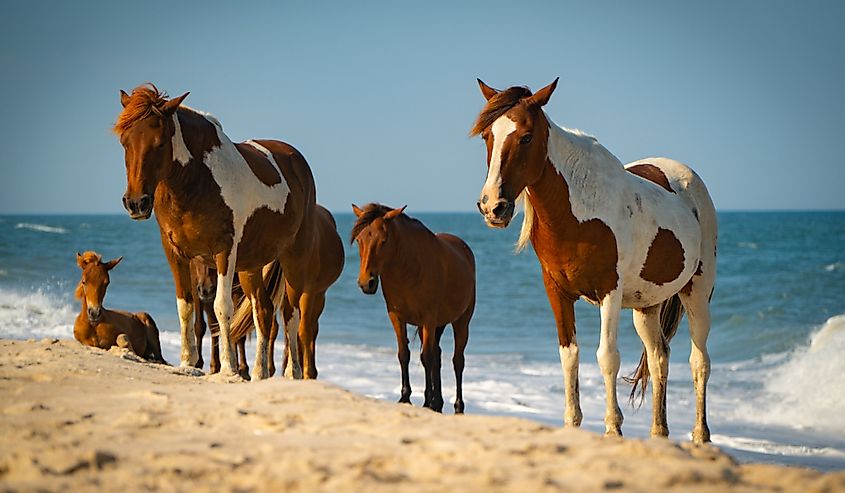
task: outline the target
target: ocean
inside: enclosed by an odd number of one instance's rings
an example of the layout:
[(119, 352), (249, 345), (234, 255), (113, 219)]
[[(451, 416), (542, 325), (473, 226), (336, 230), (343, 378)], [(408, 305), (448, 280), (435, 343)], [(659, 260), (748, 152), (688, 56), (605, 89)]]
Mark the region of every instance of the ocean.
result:
[[(709, 343), (713, 369), (708, 390), (708, 418), (714, 444), (743, 461), (804, 465), (826, 470), (845, 469), (845, 224), (845, 212), (721, 212), (717, 285), (712, 303), (713, 323)], [(82, 215), (18, 216), (0, 215), (0, 337), (21, 339), (72, 338), (73, 321), (80, 308), (72, 293), (80, 277), (75, 260), (76, 251), (96, 250), (106, 258), (126, 257), (113, 271), (105, 307), (151, 313), (161, 330), (165, 359), (178, 365), (179, 337), (172, 278), (161, 248), (156, 221), (134, 222), (124, 215)], [(504, 231), (488, 229), (476, 213), (413, 213), (434, 231), (446, 231), (462, 236), (476, 253), (478, 300), (470, 331), (464, 382), (466, 413), (517, 416), (560, 427), (563, 413), (563, 382), (558, 356), (556, 331), (534, 254), (530, 250), (515, 256), (516, 225)], [(348, 238), (354, 218), (351, 213), (335, 214), (346, 249), (346, 265), (341, 277), (329, 291), (317, 345), (317, 363), (321, 379), (374, 398), (393, 401), (399, 398), (400, 381), (395, 339), (381, 295), (364, 296), (357, 287), (358, 253)], [(599, 311), (580, 300), (575, 308), (581, 353), (580, 382), (584, 428), (603, 434), (604, 390), (595, 355), (599, 332)], [(672, 440), (688, 440), (694, 416), (694, 399), (688, 363), (689, 343), (685, 321), (672, 343), (668, 396), (668, 419)], [(640, 408), (627, 404), (628, 385), (620, 378), (618, 386), (625, 419), (622, 432), (629, 437), (648, 437), (651, 417), (650, 395)], [(634, 369), (642, 350), (627, 311), (620, 326), (621, 377)], [(443, 387), (447, 413), (454, 395), (451, 330), (443, 338)], [(422, 404), (424, 377), (418, 355), (420, 338), (412, 337), (411, 379), (414, 405)], [(207, 360), (209, 341), (203, 350)]]

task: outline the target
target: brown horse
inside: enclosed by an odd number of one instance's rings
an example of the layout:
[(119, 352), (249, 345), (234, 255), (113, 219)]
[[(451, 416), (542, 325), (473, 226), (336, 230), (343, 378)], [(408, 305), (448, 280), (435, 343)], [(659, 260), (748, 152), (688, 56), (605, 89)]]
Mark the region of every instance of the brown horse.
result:
[(199, 257), (219, 272), (214, 310), (220, 325), (221, 374), (234, 375), (236, 366), (230, 333), (233, 310), (232, 289), (236, 271), (258, 324), (254, 381), (268, 377), (269, 339), (274, 308), (262, 281), (261, 271), (264, 265), (278, 259), (289, 279), (302, 279), (304, 267), (299, 261), (306, 253), (301, 238), (313, 235), (316, 193), (312, 173), (304, 157), (292, 146), (276, 140), (250, 140), (236, 145), (229, 139), (216, 118), (181, 105), (187, 94), (171, 99), (151, 84), (135, 88), (130, 96), (121, 90), (120, 97), (123, 108), (114, 128), (125, 151), (127, 187), (123, 202), (131, 218), (141, 220), (149, 218), (155, 209), (165, 255), (173, 272), (182, 340), (181, 366), (194, 366), (198, 359), (196, 341), (190, 326), (193, 314), (193, 292), (190, 276), (190, 258)]
[[(307, 253), (300, 259), (302, 269), (285, 271), (283, 276), (278, 262), (273, 262), (264, 268), (265, 284), (271, 292), (276, 305), (281, 307), (283, 321), (286, 327), (285, 335), (286, 349), (282, 365), (283, 375), (294, 378), (316, 379), (318, 374), (315, 359), (315, 344), (319, 328), (319, 318), (324, 308), (326, 291), (339, 277), (344, 264), (343, 244), (337, 232), (336, 223), (330, 212), (317, 204), (313, 234), (300, 236), (298, 248)], [(254, 327), (248, 305), (242, 302), (237, 305), (232, 327), (232, 337), (245, 337)], [(278, 325), (274, 318), (270, 340), (270, 375), (274, 374), (274, 345), (278, 332)], [(295, 332), (299, 337), (288, 337)]]
[(366, 294), (372, 295), (377, 291), (380, 279), (388, 313), (396, 334), (401, 371), (402, 389), (399, 402), (410, 403), (411, 390), (408, 371), (410, 355), (407, 334), (407, 324), (418, 326), (422, 334), (422, 351), (421, 358), (426, 374), (424, 406), (442, 412), (443, 402), (440, 374), (441, 360), (440, 340), (447, 324), (451, 324), (454, 331), (455, 344), (453, 363), (456, 379), (455, 413), (463, 413), (462, 376), (464, 365), (464, 353), (469, 333), (469, 325), (475, 306), (475, 266), (474, 255), (466, 243), (456, 236), (445, 233), (434, 234), (421, 222), (404, 214), (404, 208), (395, 209), (371, 202), (362, 209), (353, 204), (352, 209), (358, 218), (352, 230), (351, 242), (357, 241), (360, 255), (359, 287)]
[[(197, 292), (194, 301), (194, 309), (195, 323), (194, 328), (197, 345), (198, 357), (196, 368), (203, 369), (204, 361), (202, 354), (202, 340), (206, 332), (206, 320), (211, 333), (211, 359), (209, 363), (209, 372), (212, 374), (220, 372), (219, 345), (219, 327), (213, 306), (217, 283), (217, 270), (204, 264), (201, 259), (195, 258), (190, 261), (192, 281), (192, 285), (196, 287)], [(245, 338), (233, 338), (237, 348), (237, 356), (238, 372), (243, 379), (250, 380), (249, 369), (246, 361), (245, 344)]]
[(102, 305), (110, 279), (109, 272), (121, 261), (122, 257), (103, 263), (100, 255), (92, 251), (88, 251), (83, 254), (77, 253), (77, 264), (82, 270), (82, 278), (75, 291), (76, 298), (81, 300), (81, 309), (75, 320), (74, 329), (74, 337), (84, 345), (106, 349), (115, 346), (126, 347), (143, 358), (160, 363), (166, 363), (162, 356), (158, 330), (151, 316), (146, 312), (132, 313), (106, 309)]
[(606, 390), (605, 434), (621, 435), (622, 415), (618, 406), (616, 388), (620, 359), (617, 347), (618, 322), (621, 307), (634, 309), (634, 325), (645, 349), (635, 380), (644, 382), (652, 374), (653, 411), (652, 436), (668, 436), (665, 407), (668, 372), (668, 345), (685, 310), (688, 315), (692, 344), (690, 362), (697, 401), (693, 442), (707, 442), (711, 436), (706, 422), (705, 398), (710, 366), (706, 343), (710, 327), (710, 299), (715, 281), (717, 230), (715, 209), (704, 183), (690, 167), (668, 158), (651, 158), (625, 166), (592, 136), (555, 125), (543, 109), (556, 88), (557, 80), (533, 94), (524, 86), (498, 91), (478, 80), (481, 91), (487, 101), (470, 134), (480, 134), (486, 143), (488, 172), (477, 206), (490, 227), (503, 228), (509, 226), (518, 197), (524, 202), (525, 212), (518, 248), (531, 241), (541, 265), (544, 284), (556, 320), (566, 399), (564, 422), (570, 426), (579, 426), (582, 418), (578, 392), (578, 346), (576, 340), (574, 302), (580, 297), (601, 307), (601, 333), (597, 355)]

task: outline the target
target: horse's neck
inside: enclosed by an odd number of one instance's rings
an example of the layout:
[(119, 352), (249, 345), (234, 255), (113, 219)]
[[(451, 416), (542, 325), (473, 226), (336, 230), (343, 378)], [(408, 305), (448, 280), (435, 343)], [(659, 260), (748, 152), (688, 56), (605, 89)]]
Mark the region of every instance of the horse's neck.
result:
[(395, 255), (386, 262), (385, 267), (389, 277), (394, 278), (418, 278), (422, 271), (420, 258), (415, 254), (419, 249), (421, 245), (426, 245), (429, 237), (433, 237), (433, 233), (424, 228), (411, 224), (409, 220), (406, 224), (397, 224), (396, 226), (400, 231), (398, 235), (395, 250)]
[(214, 118), (191, 109), (180, 108), (174, 116), (177, 130), (174, 136), (173, 159), (171, 166), (171, 171), (159, 185), (171, 192), (170, 200), (196, 199), (203, 202), (205, 200), (198, 192), (215, 190), (214, 186), (206, 186), (206, 182), (213, 182), (213, 177), (210, 170), (204, 161), (207, 153), (216, 146), (234, 146), (231, 141), (222, 130), (218, 121)]
[(548, 158), (540, 178), (537, 182), (528, 187), (528, 198), (534, 213), (533, 228), (553, 227), (565, 230), (570, 228), (581, 221), (601, 215), (610, 206), (609, 202), (616, 198), (615, 194), (622, 193), (618, 182), (624, 179), (624, 168), (619, 160), (593, 138), (576, 131), (561, 128), (549, 120)]

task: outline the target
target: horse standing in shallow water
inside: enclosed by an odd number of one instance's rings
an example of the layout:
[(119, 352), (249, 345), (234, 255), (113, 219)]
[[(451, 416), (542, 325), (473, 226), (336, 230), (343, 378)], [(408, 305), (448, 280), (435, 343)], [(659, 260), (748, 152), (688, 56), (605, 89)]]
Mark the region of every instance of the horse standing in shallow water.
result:
[[(220, 372), (219, 345), (219, 325), (216, 318), (213, 305), (216, 292), (217, 278), (217, 270), (206, 265), (198, 257), (190, 261), (192, 285), (196, 287), (196, 296), (194, 300), (194, 314), (195, 318), (194, 331), (196, 339), (198, 355), (198, 360), (195, 366), (201, 370), (205, 364), (202, 355), (202, 341), (206, 332), (206, 326), (211, 332), (211, 358), (209, 364), (209, 373), (214, 374)], [(239, 375), (246, 380), (250, 379), (248, 365), (246, 361), (245, 346), (245, 338), (232, 337), (237, 347), (237, 362)]]
[(407, 324), (418, 326), (422, 334), (422, 351), (421, 358), (426, 374), (425, 406), (441, 413), (443, 404), (441, 384), (441, 359), (440, 340), (447, 324), (452, 324), (455, 340), (453, 363), (456, 379), (455, 413), (463, 413), (462, 376), (464, 365), (464, 351), (468, 340), (469, 324), (475, 305), (475, 265), (473, 253), (465, 242), (456, 236), (445, 233), (434, 234), (419, 221), (403, 214), (404, 208), (394, 209), (378, 204), (369, 204), (362, 209), (353, 204), (353, 211), (358, 218), (352, 230), (351, 241), (357, 241), (361, 258), (358, 285), (365, 294), (376, 294), (380, 278), (389, 317), (396, 333), (401, 371), (402, 387), (400, 402), (410, 403), (411, 390), (408, 369), (410, 354), (407, 335)]
[(196, 340), (190, 326), (193, 314), (193, 292), (190, 276), (190, 258), (199, 257), (219, 271), (214, 310), (220, 325), (221, 374), (235, 375), (236, 362), (233, 355), (230, 327), (233, 309), (232, 292), (234, 275), (237, 271), (245, 295), (250, 301), (258, 327), (253, 380), (259, 380), (268, 377), (268, 347), (273, 307), (262, 281), (261, 267), (277, 259), (290, 279), (299, 279), (302, 268), (296, 261), (304, 255), (297, 238), (312, 234), (316, 202), (313, 175), (303, 156), (290, 145), (276, 140), (251, 140), (236, 144), (227, 137), (216, 118), (181, 105), (188, 94), (171, 99), (150, 84), (135, 88), (130, 96), (121, 90), (120, 97), (123, 109), (113, 129), (125, 150), (127, 189), (122, 201), (131, 218), (144, 221), (155, 210), (164, 251), (173, 273), (182, 341), (181, 366), (194, 366), (198, 359)]
[(711, 368), (706, 343), (710, 327), (710, 300), (715, 282), (717, 229), (715, 210), (704, 183), (689, 167), (667, 158), (650, 158), (624, 166), (593, 137), (555, 125), (543, 111), (557, 84), (557, 80), (533, 94), (524, 86), (498, 91), (477, 80), (487, 102), (470, 133), (483, 136), (487, 149), (488, 174), (477, 206), (490, 227), (506, 228), (512, 219), (516, 200), (524, 201), (525, 213), (518, 248), (531, 241), (542, 268), (543, 280), (557, 325), (566, 396), (564, 423), (579, 427), (582, 418), (578, 392), (578, 347), (575, 335), (574, 301), (581, 297), (601, 307), (601, 336), (597, 355), (606, 390), (606, 435), (621, 435), (622, 415), (617, 403), (616, 382), (620, 361), (617, 346), (618, 319), (621, 307), (634, 308), (634, 326), (645, 347), (634, 385), (652, 375), (653, 407), (652, 436), (668, 436), (665, 407), (668, 370), (668, 344), (685, 310), (688, 315), (692, 343), (690, 362), (697, 403), (693, 442), (709, 442), (710, 434), (706, 421), (706, 386)]
[[(318, 204), (314, 216), (316, 221), (312, 236), (300, 238), (302, 251), (308, 252), (299, 260), (303, 269), (299, 270), (300, 279), (289, 279), (287, 274), (283, 276), (278, 261), (264, 267), (265, 284), (271, 293), (275, 305), (281, 309), (285, 332), (286, 348), (282, 366), (282, 375), (297, 379), (316, 379), (318, 374), (316, 366), (315, 345), (319, 329), (319, 318), (325, 305), (326, 291), (340, 276), (345, 261), (342, 241), (337, 232), (335, 220), (329, 211)], [(248, 306), (243, 302), (237, 302), (232, 325), (232, 336), (243, 340), (255, 326)], [(274, 344), (278, 334), (278, 325), (274, 317), (270, 338), (270, 375), (274, 375)], [(298, 337), (289, 338), (290, 334)]]
[[(77, 253), (77, 264), (82, 270), (82, 276), (74, 295), (81, 300), (81, 309), (74, 323), (74, 337), (84, 345), (106, 349), (115, 346), (126, 347), (141, 357), (155, 362), (166, 363), (162, 356), (158, 330), (151, 316), (146, 312), (133, 313), (105, 309), (102, 305), (110, 279), (109, 272), (121, 261), (122, 257), (103, 263), (100, 255), (92, 251), (81, 254)], [(123, 344), (123, 339), (119, 336), (126, 336), (127, 343)]]

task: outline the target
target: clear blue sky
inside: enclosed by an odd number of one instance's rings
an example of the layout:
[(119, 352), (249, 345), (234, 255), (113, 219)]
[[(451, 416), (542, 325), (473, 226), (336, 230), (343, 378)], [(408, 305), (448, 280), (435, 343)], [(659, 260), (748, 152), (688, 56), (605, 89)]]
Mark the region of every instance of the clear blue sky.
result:
[(496, 88), (525, 84), (535, 90), (560, 75), (561, 83), (546, 110), (557, 123), (590, 132), (624, 162), (654, 155), (669, 156), (691, 164), (708, 183), (718, 209), (845, 209), (845, 2), (442, 2), (274, 2), (130, 2), (70, 2), (6, 1), (0, 19), (0, 213), (121, 213), (125, 180), (122, 148), (109, 130), (120, 109), (118, 92), (150, 80), (174, 96), (190, 90), (187, 104), (217, 115), (231, 139), (280, 138), (301, 149), (315, 172), (319, 201), (335, 211), (348, 211), (350, 202), (382, 201), (394, 205), (409, 204), (409, 211), (472, 211), (486, 173), (482, 144), (466, 135), (483, 102), (475, 81), (478, 76)]

